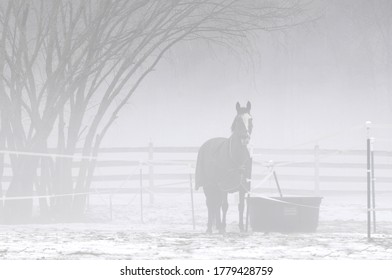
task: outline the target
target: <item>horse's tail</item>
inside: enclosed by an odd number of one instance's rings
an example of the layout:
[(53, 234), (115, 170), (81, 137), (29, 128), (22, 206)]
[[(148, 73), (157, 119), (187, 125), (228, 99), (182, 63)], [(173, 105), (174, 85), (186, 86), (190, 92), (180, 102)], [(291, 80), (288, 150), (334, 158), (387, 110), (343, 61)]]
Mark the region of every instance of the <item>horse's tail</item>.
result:
[(195, 174), (195, 187), (197, 191), (200, 187), (207, 188), (205, 187), (216, 183), (218, 181), (219, 177), (217, 173), (216, 163), (218, 159), (217, 157), (217, 153), (222, 150), (222, 146), (223, 146), (228, 142), (226, 138), (212, 138), (203, 144), (200, 148), (198, 152)]

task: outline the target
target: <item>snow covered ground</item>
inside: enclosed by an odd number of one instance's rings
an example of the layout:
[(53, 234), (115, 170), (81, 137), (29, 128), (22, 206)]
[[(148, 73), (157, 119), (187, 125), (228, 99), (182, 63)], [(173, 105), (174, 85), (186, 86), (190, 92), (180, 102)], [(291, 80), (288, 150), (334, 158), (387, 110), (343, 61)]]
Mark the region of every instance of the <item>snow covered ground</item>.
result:
[[(142, 259), (146, 260), (161, 259), (327, 259), (351, 259), (392, 260), (392, 211), (386, 211), (377, 213), (377, 231), (372, 242), (368, 241), (366, 235), (366, 198), (364, 193), (324, 195), (320, 210), (319, 227), (315, 233), (270, 233), (254, 232), (240, 233), (238, 229), (237, 209), (234, 194), (230, 200), (227, 233), (223, 235), (216, 233), (210, 235), (204, 234), (207, 214), (203, 194), (199, 192), (194, 195), (196, 229), (192, 225), (192, 214), (189, 194), (156, 194), (154, 204), (149, 204), (149, 198), (145, 197), (143, 213), (143, 223), (141, 222), (140, 201), (138, 194), (125, 194), (113, 196), (112, 220), (110, 216), (109, 195), (98, 195), (92, 197), (88, 214), (90, 222), (76, 224), (72, 223), (68, 224), (0, 225), (0, 259)], [(377, 207), (382, 208), (390, 207), (392, 200), (392, 193), (384, 193), (377, 196)]]

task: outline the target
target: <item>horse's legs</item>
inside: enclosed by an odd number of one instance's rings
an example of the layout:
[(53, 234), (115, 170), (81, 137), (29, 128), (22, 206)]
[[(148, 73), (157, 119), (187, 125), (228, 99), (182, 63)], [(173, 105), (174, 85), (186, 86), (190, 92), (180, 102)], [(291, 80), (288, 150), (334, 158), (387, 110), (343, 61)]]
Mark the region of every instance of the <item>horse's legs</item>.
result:
[(225, 232), (226, 226), (226, 216), (228, 209), (228, 195), (227, 193), (223, 193), (222, 198), (222, 218), (221, 231), (224, 232)]
[(219, 199), (217, 199), (214, 210), (216, 220), (216, 226), (217, 230), (221, 233), (222, 232), (222, 228), (221, 211), (221, 200)]
[(207, 187), (203, 187), (203, 189), (206, 199), (206, 203), (208, 211), (208, 215), (207, 230), (206, 232), (208, 233), (212, 233), (212, 228), (213, 224), (216, 219), (216, 207), (217, 203), (216, 201), (217, 197), (215, 192), (213, 186), (209, 186)]
[(245, 192), (241, 191), (239, 193), (239, 202), (238, 206), (239, 214), (239, 227), (241, 232), (245, 231), (244, 230), (244, 224), (243, 220), (244, 206), (245, 205), (244, 201), (245, 196)]
[(219, 232), (222, 233), (224, 232), (224, 227), (223, 222), (221, 218), (221, 211), (223, 199), (224, 193), (219, 190), (217, 190), (217, 191), (215, 194), (215, 199), (216, 197), (215, 204), (215, 210), (214, 210), (216, 221), (216, 226)]
[(206, 201), (208, 212), (208, 213), (207, 231), (206, 232), (208, 233), (212, 233), (212, 227), (214, 219), (214, 203), (212, 202), (212, 198), (211, 196), (206, 194)]

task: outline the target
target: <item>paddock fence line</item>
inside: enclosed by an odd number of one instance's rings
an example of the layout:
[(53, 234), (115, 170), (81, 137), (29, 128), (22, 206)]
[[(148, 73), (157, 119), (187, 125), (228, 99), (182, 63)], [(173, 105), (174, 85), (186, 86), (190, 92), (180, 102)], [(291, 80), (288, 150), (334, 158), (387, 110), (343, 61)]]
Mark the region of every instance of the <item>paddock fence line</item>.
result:
[[(312, 194), (333, 191), (358, 192), (366, 191), (366, 163), (367, 153), (366, 149), (357, 150), (324, 149), (316, 144), (312, 149), (276, 149), (252, 148), (253, 164), (252, 185), (257, 185), (257, 181), (262, 181), (272, 168), (276, 171), (278, 179), (282, 186), (283, 193), (300, 192)], [(152, 201), (154, 193), (189, 192), (189, 175), (194, 173), (198, 147), (168, 147), (156, 146), (151, 142), (144, 147), (100, 147), (96, 161), (96, 168), (92, 181), (92, 187), (94, 191), (103, 192), (139, 192), (139, 182), (141, 178), (144, 186)], [(392, 191), (392, 151), (384, 150), (376, 150), (373, 155), (378, 159), (374, 166), (377, 171), (377, 179), (378, 191)], [(6, 161), (4, 165), (4, 173), (1, 179), (4, 191), (12, 177), (11, 165)], [(274, 179), (268, 181), (255, 191), (263, 192), (276, 190)], [(83, 158), (80, 154), (82, 149), (78, 149), (73, 157), (73, 169), (77, 171)], [(58, 155), (55, 150), (48, 149), (48, 157), (71, 157), (68, 155)], [(3, 154), (12, 153), (11, 150)], [(38, 154), (42, 157), (46, 154)], [(141, 175), (138, 170), (142, 170)]]

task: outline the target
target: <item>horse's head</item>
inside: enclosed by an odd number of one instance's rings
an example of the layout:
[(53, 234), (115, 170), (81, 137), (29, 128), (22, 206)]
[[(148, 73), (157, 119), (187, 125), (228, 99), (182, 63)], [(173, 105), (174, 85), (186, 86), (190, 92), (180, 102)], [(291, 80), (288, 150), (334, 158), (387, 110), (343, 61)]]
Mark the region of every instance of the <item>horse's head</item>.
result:
[(233, 135), (237, 137), (241, 140), (241, 144), (245, 146), (248, 145), (252, 131), (253, 127), (252, 121), (252, 117), (250, 113), (251, 108), (251, 104), (248, 100), (246, 107), (241, 107), (239, 102), (237, 102), (236, 107), (237, 114), (235, 118), (231, 127), (232, 133)]

